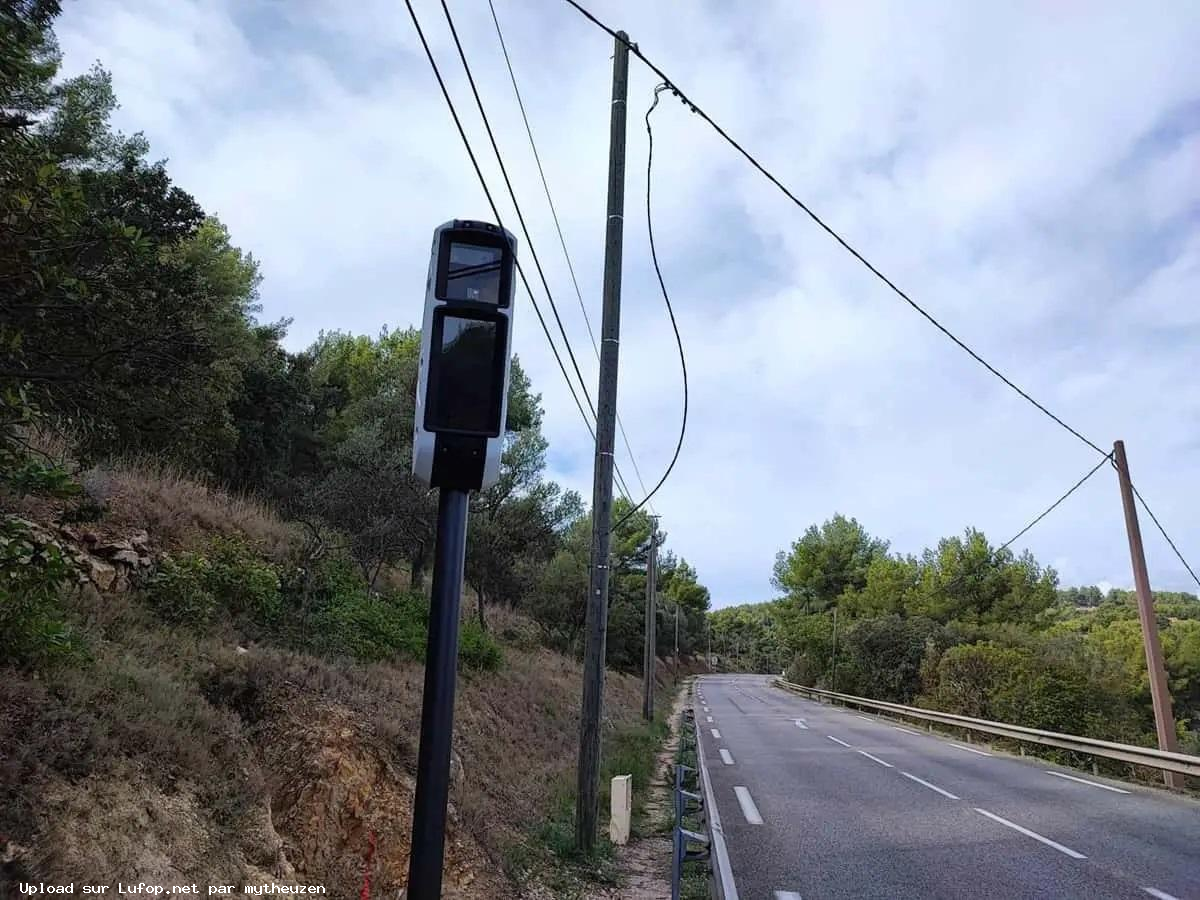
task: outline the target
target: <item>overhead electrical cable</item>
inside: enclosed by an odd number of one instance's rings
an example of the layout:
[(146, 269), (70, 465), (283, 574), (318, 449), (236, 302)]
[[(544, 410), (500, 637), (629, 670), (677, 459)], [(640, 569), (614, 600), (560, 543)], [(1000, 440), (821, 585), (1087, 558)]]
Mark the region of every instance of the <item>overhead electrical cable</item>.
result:
[[(570, 276), (597, 361), (600, 357), (597, 343), (561, 225), (533, 134), (531, 126), (511, 61), (493, 0), (488, 0), (492, 18), (518, 106), (532, 153), (542, 184)], [(621, 418), (619, 411), (616, 416), (617, 425), (643, 495), (648, 492)]]
[(1200, 587), (1200, 578), (1189, 564), (1165, 530), (1136, 487), (1131, 481), (1131, 486), (1136, 497), (1172, 550), (1196, 583)]
[[(433, 55), (410, 0), (404, 0), (425, 53), (474, 170), (498, 225), (503, 228), (502, 219), (482, 171)], [(578, 396), (526, 277), (518, 261), (518, 273), (560, 370), (588, 431), (594, 442), (595, 434), (591, 421)], [(626, 489), (626, 499), (632, 501)]]
[[(1068, 490), (1006, 542), (998, 547), (995, 552), (996, 556), (1008, 548), (1039, 523), (1076, 491), (1107, 463), (1112, 461), (1112, 453), (1108, 453), (1100, 462), (1081, 478)], [(982, 573), (984, 566), (976, 566), (971, 572), (962, 572), (940, 589), (943, 591), (951, 591), (966, 579)]]
[[(596, 409), (591, 398), (563, 323), (517, 198), (502, 155), (485, 109), (446, 0), (441, 0), (441, 5), (462, 65), (509, 195), (538, 274), (549, 303), (567, 354), (594, 421), (596, 417)], [(614, 460), (614, 472), (627, 498), (631, 500), (631, 493)]]
[(683, 399), (682, 420), (678, 439), (672, 458), (664, 473), (655, 486), (638, 505), (629, 510), (613, 527), (614, 531), (648, 502), (667, 480), (678, 460), (686, 433), (689, 399), (687, 369), (684, 349), (676, 319), (657, 255), (653, 224), (651, 196), (653, 153), (653, 135), (650, 117), (658, 104), (662, 91), (669, 89), (665, 83), (655, 87), (653, 100), (645, 115), (645, 121), (648, 139), (646, 178), (646, 219), (651, 257), (662, 295), (667, 309), (677, 345), (682, 373)]
[[(896, 294), (929, 322), (1001, 381), (1075, 437), (1103, 456), (1105, 451), (1055, 414), (1004, 375), (929, 313), (864, 256), (785, 185), (702, 109), (693, 102), (659, 67), (643, 54), (635, 43), (625, 40), (630, 52), (654, 72), (681, 102), (702, 119), (815, 223)], [(575, 0), (564, 0), (591, 22), (617, 40), (622, 39), (618, 33), (602, 22)]]
[[(614, 39), (625, 43), (631, 53), (659, 77), (682, 103), (700, 118), (815, 223), (892, 291), (944, 335), (1000, 381), (1070, 434), (1096, 452), (1108, 459), (1109, 453), (1053, 412), (1005, 375), (945, 326), (871, 262), (784, 184), (707, 113), (688, 97), (668, 75), (641, 51), (639, 47), (603, 22), (576, 0), (564, 1), (590, 22)], [(1139, 500), (1179, 559), (1200, 586), (1200, 579), (1184, 558), (1175, 543), (1139, 495)]]

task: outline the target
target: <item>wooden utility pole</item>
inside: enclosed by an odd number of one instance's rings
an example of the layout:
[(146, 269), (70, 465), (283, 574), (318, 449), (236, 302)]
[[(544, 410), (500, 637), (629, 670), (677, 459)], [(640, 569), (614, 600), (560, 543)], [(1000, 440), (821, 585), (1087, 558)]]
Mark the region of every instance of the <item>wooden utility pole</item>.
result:
[(658, 539), (656, 518), (651, 534), (647, 565), (647, 575), (645, 607), (643, 677), (643, 718), (647, 721), (652, 721), (654, 716), (654, 691), (656, 660), (656, 605), (657, 557)]
[(592, 513), (593, 528), (589, 588), (586, 607), (585, 646), (577, 784), (576, 827), (576, 848), (588, 856), (594, 851), (597, 827), (600, 759), (600, 728), (604, 687), (609, 580), (609, 558), (613, 484), (613, 456), (617, 392), (627, 109), (628, 35), (619, 31), (615, 37), (610, 125), (610, 142), (599, 383), (598, 391)]
[(832, 677), (831, 690), (836, 692), (837, 684), (837, 634), (838, 608), (836, 603), (833, 610), (832, 637)]
[(679, 604), (675, 603), (674, 620), (674, 684), (677, 685), (679, 678)]
[[(1133, 491), (1123, 441), (1114, 442), (1113, 458), (1118, 474), (1131, 557), (1138, 608), (1143, 636), (1159, 749), (1178, 752), (1178, 745), (1170, 693), (1167, 681), (1157, 622)], [(1164, 772), (1165, 783), (1172, 788), (1182, 788), (1182, 776), (1172, 772)]]

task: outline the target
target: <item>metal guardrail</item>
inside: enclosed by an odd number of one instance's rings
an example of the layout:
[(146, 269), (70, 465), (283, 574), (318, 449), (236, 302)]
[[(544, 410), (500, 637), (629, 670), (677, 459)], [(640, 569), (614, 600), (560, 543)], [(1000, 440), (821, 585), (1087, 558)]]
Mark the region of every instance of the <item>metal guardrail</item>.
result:
[[(707, 835), (692, 831), (683, 827), (684, 816), (692, 811), (703, 812), (706, 808), (700, 789), (699, 769), (682, 764), (682, 755), (689, 747), (698, 753), (699, 739), (697, 735), (693, 709), (685, 709), (682, 716), (679, 744), (675, 767), (673, 796), (673, 846), (671, 882), (672, 900), (680, 900), (682, 866), (685, 861), (709, 859), (710, 840)], [(689, 779), (695, 780), (695, 790), (690, 789)]]
[(912, 719), (951, 726), (985, 734), (1049, 746), (1154, 769), (1200, 777), (1200, 757), (1174, 752), (1064, 734), (887, 702), (798, 685), (779, 678), (774, 682), (781, 687), (820, 700), (828, 700), (863, 709), (887, 712)]

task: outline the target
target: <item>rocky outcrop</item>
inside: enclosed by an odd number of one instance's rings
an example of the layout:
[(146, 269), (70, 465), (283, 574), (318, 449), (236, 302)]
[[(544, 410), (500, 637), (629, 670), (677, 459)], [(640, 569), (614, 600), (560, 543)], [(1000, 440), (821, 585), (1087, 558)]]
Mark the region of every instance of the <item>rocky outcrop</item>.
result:
[(137, 577), (152, 569), (156, 559), (147, 531), (137, 530), (125, 536), (101, 535), (91, 529), (80, 529), (70, 525), (47, 528), (25, 519), (18, 519), (29, 531), (35, 543), (41, 547), (54, 547), (73, 563), (78, 573), (78, 580), (81, 585), (89, 584), (102, 593), (128, 591), (137, 581)]

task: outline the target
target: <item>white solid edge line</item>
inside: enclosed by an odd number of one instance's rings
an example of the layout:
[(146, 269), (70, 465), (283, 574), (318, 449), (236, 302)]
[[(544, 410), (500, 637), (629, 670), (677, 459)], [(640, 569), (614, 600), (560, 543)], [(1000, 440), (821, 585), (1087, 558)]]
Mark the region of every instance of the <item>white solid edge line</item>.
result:
[(858, 749), (856, 752), (877, 763), (885, 767), (894, 768), (893, 764), (887, 762), (862, 749)]
[(827, 735), (827, 738), (845, 747), (850, 748), (851, 746), (850, 744), (836, 737), (831, 735)]
[(775, 900), (802, 900), (800, 893), (789, 891), (775, 891), (774, 894)]
[(964, 751), (987, 757), (992, 757), (990, 753), (966, 746), (951, 742), (949, 742), (949, 746)]
[(1055, 849), (1068, 856), (1077, 859), (1087, 859), (1086, 855), (1080, 853), (1039, 834), (1014, 823), (995, 814), (980, 808), (973, 808), (979, 813), (1012, 829)]
[(719, 730), (716, 728), (712, 728), (711, 731), (713, 738), (720, 739), (721, 737)]
[(724, 748), (720, 748), (719, 753), (724, 764), (727, 765), (734, 765), (734, 759), (728, 750)]
[(873, 721), (875, 720), (867, 716), (859, 714), (854, 714), (856, 718), (857, 717), (864, 720), (869, 721)]
[(1063, 773), (1049, 770), (1045, 770), (1047, 774), (1102, 789), (1112, 792), (1122, 794), (1130, 794), (1130, 791)]
[(764, 821), (748, 789), (743, 786), (735, 786), (734, 791), (743, 814), (748, 824), (753, 825), (763, 825)]
[(1143, 891), (1159, 900), (1179, 900), (1179, 898), (1165, 892), (1152, 887), (1142, 887)]
[(905, 728), (898, 726), (893, 725), (892, 727), (896, 730), (912, 735), (920, 736), (920, 732), (915, 731)]
[(712, 842), (712, 850), (716, 857), (714, 869), (719, 879), (723, 900), (739, 900), (738, 894), (733, 875), (718, 808), (705, 761), (705, 754), (702, 741), (697, 740), (697, 758), (705, 801), (705, 813)]
[(933, 784), (907, 772), (901, 771), (902, 775), (923, 786), (940, 794), (951, 800), (960, 800), (961, 798)]

